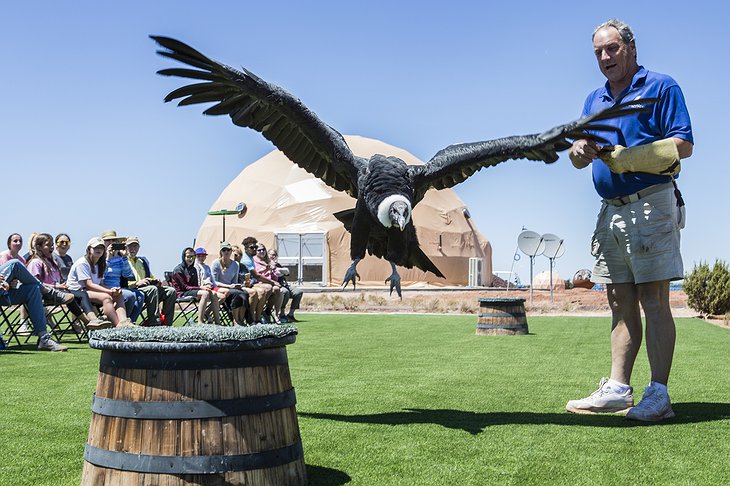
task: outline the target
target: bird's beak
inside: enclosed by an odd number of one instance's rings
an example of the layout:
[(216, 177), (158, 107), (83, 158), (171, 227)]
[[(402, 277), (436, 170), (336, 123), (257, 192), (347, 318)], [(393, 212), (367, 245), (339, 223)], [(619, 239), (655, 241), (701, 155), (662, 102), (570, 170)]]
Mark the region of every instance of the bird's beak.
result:
[(402, 215), (398, 214), (394, 216), (394, 222), (398, 227), (401, 231), (403, 231), (406, 225), (405, 219)]

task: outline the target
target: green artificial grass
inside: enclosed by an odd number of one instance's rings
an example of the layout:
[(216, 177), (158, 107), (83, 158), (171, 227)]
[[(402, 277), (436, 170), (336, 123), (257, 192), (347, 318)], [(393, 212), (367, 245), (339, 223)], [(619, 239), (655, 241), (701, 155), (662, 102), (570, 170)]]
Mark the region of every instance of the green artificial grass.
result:
[[(650, 427), (612, 415), (574, 415), (563, 411), (566, 400), (587, 396), (609, 371), (608, 318), (528, 317), (530, 336), (475, 336), (476, 317), (466, 316), (302, 315), (297, 342), (287, 347), (293, 383), (297, 390), (299, 422), (309, 478), (314, 485), (617, 484), (727, 484), (730, 480), (730, 332), (695, 319), (677, 319), (677, 346), (669, 390), (677, 418)], [(43, 353), (16, 347), (0, 352), (2, 387), (0, 394), (0, 485), (72, 485), (80, 482), (84, 446), (90, 420), (90, 402), (98, 371), (99, 351), (68, 340), (69, 353)], [(636, 401), (650, 377), (644, 348), (633, 373)]]

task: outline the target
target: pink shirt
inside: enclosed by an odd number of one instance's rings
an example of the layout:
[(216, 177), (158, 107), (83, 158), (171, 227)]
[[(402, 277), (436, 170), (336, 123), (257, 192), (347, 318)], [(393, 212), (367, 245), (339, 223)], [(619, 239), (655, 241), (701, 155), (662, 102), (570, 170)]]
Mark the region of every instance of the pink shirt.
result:
[(33, 258), (27, 266), (30, 273), (38, 278), (43, 283), (52, 285), (61, 282), (61, 275), (58, 268), (39, 258)]
[(14, 259), (18, 259), (23, 265), (27, 265), (25, 260), (22, 256), (18, 255), (18, 257), (14, 257), (10, 254), (10, 250), (6, 250), (2, 252), (0, 252), (0, 264), (3, 264)]
[(280, 276), (276, 270), (272, 268), (273, 265), (264, 261), (256, 256), (253, 259), (255, 266), (255, 270), (258, 274), (277, 282)]

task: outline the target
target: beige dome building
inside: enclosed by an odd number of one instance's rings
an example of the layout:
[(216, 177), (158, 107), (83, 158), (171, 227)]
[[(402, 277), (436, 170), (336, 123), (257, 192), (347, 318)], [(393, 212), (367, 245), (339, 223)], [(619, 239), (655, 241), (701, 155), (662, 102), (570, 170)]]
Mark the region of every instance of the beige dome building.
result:
[[(224, 216), (207, 216), (198, 232), (195, 247), (204, 246), (210, 255), (208, 263), (217, 257), (219, 244), (223, 236), (223, 218), (225, 218), (225, 239), (238, 246), (245, 236), (254, 236), (268, 248), (278, 248), (280, 263), (290, 268), (290, 281), (298, 281), (306, 285), (341, 286), (343, 277), (350, 264), (350, 235), (332, 213), (355, 207), (355, 200), (345, 193), (334, 190), (290, 161), (280, 150), (274, 150), (242, 171), (224, 190), (211, 207), (211, 211), (232, 210), (244, 202), (246, 209), (244, 213)], [(444, 279), (418, 269), (398, 268), (403, 287), (426, 285), (448, 286), (455, 285), (490, 285), (492, 272), (491, 245), (479, 232), (465, 210), (465, 205), (451, 189), (438, 191), (430, 190), (413, 211), (413, 219), (421, 247), (425, 253), (444, 274)], [(356, 155), (367, 158), (376, 153), (396, 156), (413, 165), (423, 163), (410, 153), (380, 141), (357, 136), (345, 136), (347, 143)], [(391, 271), (388, 261), (367, 255), (357, 266), (361, 278), (360, 285), (381, 287)]]

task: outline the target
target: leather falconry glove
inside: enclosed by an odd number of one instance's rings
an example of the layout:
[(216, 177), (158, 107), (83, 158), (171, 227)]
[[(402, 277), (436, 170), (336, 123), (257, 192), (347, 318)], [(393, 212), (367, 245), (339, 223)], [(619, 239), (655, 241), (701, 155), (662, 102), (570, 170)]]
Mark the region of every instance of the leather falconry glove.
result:
[(681, 169), (680, 159), (677, 147), (673, 139), (669, 138), (656, 141), (651, 143), (628, 148), (618, 145), (605, 147), (599, 152), (599, 156), (613, 173), (640, 172), (662, 175), (669, 175), (673, 176), (679, 173)]

